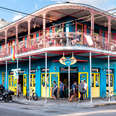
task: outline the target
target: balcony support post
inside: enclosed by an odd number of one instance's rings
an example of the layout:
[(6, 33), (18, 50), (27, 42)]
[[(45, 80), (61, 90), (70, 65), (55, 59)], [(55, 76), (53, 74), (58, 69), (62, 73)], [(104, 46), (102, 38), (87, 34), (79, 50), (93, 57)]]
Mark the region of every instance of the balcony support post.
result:
[(31, 29), (30, 25), (31, 26), (30, 24), (31, 20), (28, 20), (28, 35), (27, 39), (28, 43), (27, 41), (27, 47), (28, 49), (31, 48), (31, 44), (30, 35), (31, 31), (30, 33)]
[(7, 73), (8, 75), (7, 70), (7, 59), (5, 63), (6, 63), (6, 73), (5, 77), (6, 75), (5, 84), (5, 85), (6, 90), (8, 86), (7, 85), (8, 81), (7, 83)]
[(93, 41), (94, 35), (94, 14), (95, 13), (91, 12), (91, 29), (90, 33), (91, 31), (91, 37)]
[(18, 54), (19, 46), (18, 33), (18, 25), (16, 25), (16, 45), (15, 43), (16, 50), (16, 54)]
[(5, 51), (6, 55), (8, 55), (7, 42), (7, 30), (5, 30), (5, 46), (6, 50)]
[(91, 77), (92, 73), (92, 55), (91, 50), (89, 54), (90, 67), (90, 95), (91, 93), (90, 98), (91, 104), (92, 102), (92, 75)]
[(110, 45), (111, 33), (111, 17), (108, 17), (108, 52), (110, 49)]
[(48, 68), (47, 63), (47, 51), (45, 54), (45, 103), (47, 103), (47, 78), (49, 78), (47, 75), (47, 66)]
[(46, 43), (46, 14), (44, 12), (43, 17), (43, 43), (42, 41), (44, 48), (45, 48), (47, 44)]
[(31, 73), (31, 56), (29, 56), (29, 102), (30, 100), (30, 93), (31, 95), (30, 83), (31, 79), (30, 81)]
[[(112, 50), (110, 49), (110, 45), (111, 33), (111, 17), (108, 17), (108, 51)], [(109, 93), (108, 92), (109, 99), (109, 103), (110, 101), (110, 92), (111, 94), (110, 87), (110, 55), (108, 53), (108, 85), (109, 91), (108, 89)]]

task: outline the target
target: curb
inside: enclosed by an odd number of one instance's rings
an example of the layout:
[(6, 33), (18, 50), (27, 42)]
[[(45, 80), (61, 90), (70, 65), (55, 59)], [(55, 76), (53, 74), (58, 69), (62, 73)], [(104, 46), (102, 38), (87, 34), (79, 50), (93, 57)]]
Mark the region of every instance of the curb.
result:
[(97, 104), (93, 106), (95, 107), (105, 106), (112, 105), (116, 105), (116, 102), (112, 103), (107, 103)]

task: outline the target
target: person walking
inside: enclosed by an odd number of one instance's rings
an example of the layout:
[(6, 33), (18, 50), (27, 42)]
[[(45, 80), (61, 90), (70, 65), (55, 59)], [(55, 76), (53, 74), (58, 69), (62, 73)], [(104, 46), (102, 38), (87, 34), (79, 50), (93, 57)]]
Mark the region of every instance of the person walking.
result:
[(77, 87), (77, 83), (78, 82), (74, 81), (71, 87), (71, 94), (72, 94), (70, 98), (69, 99), (70, 103), (74, 98), (76, 98), (78, 94)]
[(53, 82), (53, 97), (56, 101), (57, 95), (57, 91), (58, 87), (55, 80)]
[(64, 86), (63, 82), (60, 81), (60, 98), (64, 98)]
[(80, 95), (80, 99), (82, 102), (84, 94), (85, 91), (84, 86), (84, 82), (81, 80), (79, 87)]
[(84, 99), (87, 98), (87, 90), (88, 86), (87, 85), (86, 80), (84, 80)]

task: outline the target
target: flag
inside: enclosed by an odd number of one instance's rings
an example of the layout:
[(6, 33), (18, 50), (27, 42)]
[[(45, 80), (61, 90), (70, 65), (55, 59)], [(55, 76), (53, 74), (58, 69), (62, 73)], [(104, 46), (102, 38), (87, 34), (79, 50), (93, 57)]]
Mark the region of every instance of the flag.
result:
[(14, 62), (15, 58), (15, 44), (13, 42), (13, 45), (11, 47), (11, 53), (12, 59)]

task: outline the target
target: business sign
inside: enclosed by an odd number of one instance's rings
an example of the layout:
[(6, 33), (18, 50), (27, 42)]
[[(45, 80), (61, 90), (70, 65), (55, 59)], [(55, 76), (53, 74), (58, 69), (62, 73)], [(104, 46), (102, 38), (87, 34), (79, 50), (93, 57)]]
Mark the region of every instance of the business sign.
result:
[[(114, 73), (114, 70), (112, 69), (109, 70), (110, 73)], [(108, 69), (106, 71), (108, 74)]]
[(100, 72), (100, 69), (98, 68), (92, 68), (92, 72)]
[[(41, 72), (45, 72), (46, 69), (44, 67), (43, 69), (42, 67)], [(49, 69), (47, 68), (47, 72), (49, 72)]]
[(68, 66), (75, 64), (77, 61), (77, 60), (73, 55), (70, 59), (70, 57), (64, 57), (64, 56), (60, 58), (59, 61), (61, 64)]
[[(60, 72), (67, 72), (68, 71), (68, 67), (61, 67), (60, 70)], [(71, 67), (70, 70), (71, 71), (77, 72), (78, 70), (78, 68), (76, 67)]]

